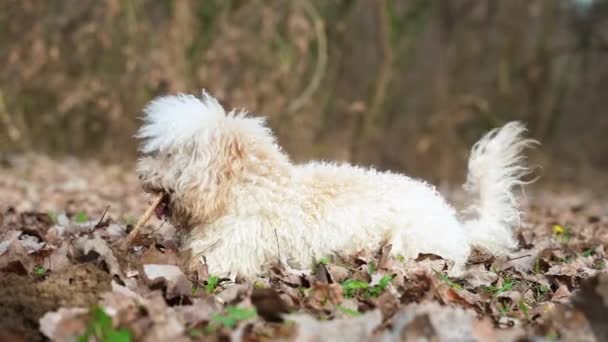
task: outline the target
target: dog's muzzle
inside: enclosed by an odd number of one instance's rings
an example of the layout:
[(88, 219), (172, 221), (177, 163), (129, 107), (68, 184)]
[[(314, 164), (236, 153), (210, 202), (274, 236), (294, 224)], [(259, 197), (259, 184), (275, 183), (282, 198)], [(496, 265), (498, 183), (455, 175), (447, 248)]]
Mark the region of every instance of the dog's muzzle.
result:
[(156, 206), (155, 210), (155, 214), (158, 219), (162, 219), (163, 217), (167, 217), (171, 216), (171, 197), (168, 191), (164, 189), (160, 188), (149, 183), (143, 183), (142, 186), (143, 191), (147, 193), (154, 194), (163, 193), (163, 197), (160, 203)]
[(170, 199), (171, 201), (170, 195), (166, 193), (165, 193), (160, 203), (156, 206), (155, 210), (155, 214), (158, 219), (162, 219), (163, 217), (167, 217), (171, 216)]

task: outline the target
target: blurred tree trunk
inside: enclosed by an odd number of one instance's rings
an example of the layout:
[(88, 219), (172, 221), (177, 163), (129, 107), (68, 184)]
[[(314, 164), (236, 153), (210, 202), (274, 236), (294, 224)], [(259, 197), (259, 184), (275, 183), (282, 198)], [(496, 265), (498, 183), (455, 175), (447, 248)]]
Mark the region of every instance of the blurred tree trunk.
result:
[(9, 144), (11, 144), (20, 151), (31, 152), (32, 148), (29, 136), (28, 137), (29, 132), (25, 125), (23, 116), (21, 113), (17, 114), (16, 113), (10, 114), (8, 111), (3, 91), (0, 88), (0, 122), (4, 128), (6, 134), (5, 136)]
[(171, 52), (171, 65), (173, 69), (170, 74), (176, 75), (170, 81), (172, 82), (171, 91), (186, 91), (191, 87), (188, 81), (192, 79), (189, 74), (191, 69), (190, 64), (191, 60), (186, 52), (192, 44), (194, 31), (194, 24), (193, 11), (194, 7), (191, 0), (180, 0), (172, 2), (173, 8), (173, 13), (172, 22), (169, 32), (168, 46), (165, 47)]
[(541, 29), (536, 45), (535, 54), (535, 68), (529, 75), (529, 105), (530, 117), (534, 118), (531, 122), (531, 130), (537, 135), (543, 137), (547, 136), (548, 125), (551, 120), (551, 115), (555, 114), (553, 107), (557, 100), (555, 90), (560, 86), (554, 83), (556, 80), (554, 76), (556, 56), (553, 49), (556, 29), (558, 3), (550, 0), (542, 0)]
[(370, 109), (369, 98), (369, 92), (374, 86), (375, 76), (378, 72), (381, 59), (381, 44), (378, 40), (378, 7), (375, 1), (362, 0), (355, 3), (345, 23), (340, 47), (342, 58), (337, 65), (338, 69), (334, 86), (334, 94), (333, 99), (326, 111), (326, 123), (320, 138), (320, 145), (331, 147), (326, 158), (348, 161), (353, 159), (353, 142), (359, 138), (357, 134), (362, 116)]
[(377, 146), (382, 133), (383, 113), (384, 105), (387, 99), (387, 94), (393, 73), (394, 55), (390, 37), (391, 25), (388, 15), (387, 0), (377, 0), (375, 12), (377, 16), (377, 40), (381, 50), (381, 58), (377, 78), (371, 94), (369, 109), (362, 113), (355, 131), (354, 139), (352, 143), (352, 159), (359, 162), (378, 162), (380, 158), (377, 153), (373, 156), (366, 152), (375, 150), (370, 148), (372, 146)]

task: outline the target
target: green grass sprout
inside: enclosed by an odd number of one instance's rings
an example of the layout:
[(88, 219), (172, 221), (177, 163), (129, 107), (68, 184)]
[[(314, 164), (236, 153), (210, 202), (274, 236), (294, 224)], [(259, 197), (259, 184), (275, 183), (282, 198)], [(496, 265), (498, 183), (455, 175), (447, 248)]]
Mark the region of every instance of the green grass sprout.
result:
[(112, 319), (100, 306), (94, 306), (90, 311), (91, 319), (85, 333), (78, 338), (78, 342), (88, 342), (91, 337), (95, 337), (96, 340), (102, 342), (129, 342), (133, 340), (132, 337), (131, 332), (125, 329), (115, 329), (112, 324)]

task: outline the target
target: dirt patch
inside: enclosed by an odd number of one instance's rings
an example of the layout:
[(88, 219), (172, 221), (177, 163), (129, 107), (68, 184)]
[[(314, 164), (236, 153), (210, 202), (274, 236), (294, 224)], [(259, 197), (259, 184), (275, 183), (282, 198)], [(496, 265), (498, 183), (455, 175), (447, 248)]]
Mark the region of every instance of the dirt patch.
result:
[(46, 312), (56, 310), (61, 307), (88, 307), (96, 303), (99, 299), (99, 295), (110, 290), (111, 276), (106, 272), (99, 269), (96, 265), (90, 264), (73, 265), (59, 273), (51, 274), (46, 279), (38, 281), (34, 280), (30, 277), (9, 273), (3, 274), (0, 278), (0, 327), (7, 335), (22, 336), (29, 341), (39, 340), (43, 338), (38, 329), (38, 321)]

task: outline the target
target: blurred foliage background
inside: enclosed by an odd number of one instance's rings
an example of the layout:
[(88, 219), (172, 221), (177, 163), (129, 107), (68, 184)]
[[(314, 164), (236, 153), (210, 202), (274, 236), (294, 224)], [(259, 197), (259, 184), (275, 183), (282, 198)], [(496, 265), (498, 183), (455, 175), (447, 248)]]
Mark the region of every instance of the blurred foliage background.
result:
[(462, 180), (469, 147), (488, 129), (514, 119), (525, 121), (534, 136), (544, 144), (532, 157), (542, 166), (544, 179), (595, 181), (608, 170), (608, 1), (604, 0), (276, 0), (103, 0), (5, 0), (0, 3), (0, 151), (7, 153), (30, 151), (132, 163), (137, 155), (137, 143), (133, 137), (143, 105), (156, 95), (179, 92), (199, 93), (205, 88), (229, 107), (244, 107), (257, 114), (267, 116), (282, 145), (297, 162), (313, 158), (343, 160), (406, 172), (434, 181)]

